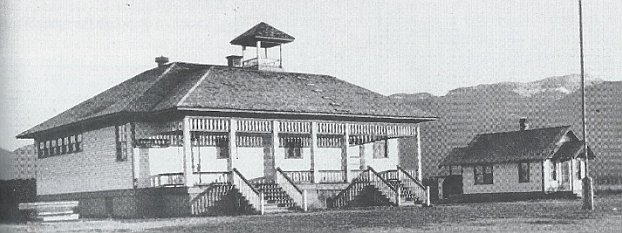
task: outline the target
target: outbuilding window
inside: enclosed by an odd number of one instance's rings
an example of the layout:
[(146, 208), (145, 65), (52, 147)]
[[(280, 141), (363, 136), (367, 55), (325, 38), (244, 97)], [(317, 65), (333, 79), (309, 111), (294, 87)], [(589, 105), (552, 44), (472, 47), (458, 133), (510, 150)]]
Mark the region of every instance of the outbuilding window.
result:
[(530, 166), (529, 162), (522, 162), (518, 164), (518, 171), (519, 183), (526, 183), (530, 182), (530, 172), (529, 168)]
[(478, 165), (474, 167), (475, 184), (493, 184), (493, 166), (491, 165)]

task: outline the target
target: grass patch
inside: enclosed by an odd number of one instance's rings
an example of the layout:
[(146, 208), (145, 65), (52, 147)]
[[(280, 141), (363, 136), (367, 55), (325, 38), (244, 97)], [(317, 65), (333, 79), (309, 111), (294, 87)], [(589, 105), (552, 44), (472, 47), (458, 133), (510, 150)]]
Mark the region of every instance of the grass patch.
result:
[[(578, 231), (611, 232), (612, 226), (622, 228), (619, 223), (622, 214), (622, 195), (608, 195), (595, 198), (596, 211), (581, 211), (581, 200), (549, 200), (495, 203), (480, 203), (441, 205), (429, 208), (411, 207), (391, 208), (387, 207), (377, 208), (365, 208), (346, 210), (332, 210), (303, 213), (281, 214), (258, 216), (195, 217), (189, 218), (94, 221), (83, 221), (67, 223), (16, 225), (10, 225), (7, 231), (0, 226), (0, 232), (124, 232), (128, 231), (149, 232), (311, 232), (408, 232), (426, 230), (442, 232), (479, 232), (483, 230), (519, 232), (543, 231)], [(621, 232), (615, 228), (613, 232)]]

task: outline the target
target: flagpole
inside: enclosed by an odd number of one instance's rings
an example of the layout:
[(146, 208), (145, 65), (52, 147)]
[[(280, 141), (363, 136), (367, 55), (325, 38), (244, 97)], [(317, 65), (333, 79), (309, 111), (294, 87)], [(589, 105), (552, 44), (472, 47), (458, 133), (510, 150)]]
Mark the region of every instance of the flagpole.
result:
[(583, 146), (585, 166), (585, 175), (582, 181), (582, 192), (583, 204), (582, 209), (587, 210), (594, 210), (593, 187), (592, 180), (589, 176), (589, 166), (588, 149), (586, 137), (586, 115), (585, 92), (585, 83), (584, 60), (583, 35), (582, 12), (582, 1), (578, 0), (579, 8), (579, 28), (580, 50), (581, 77), (581, 91), (582, 113), (582, 122)]

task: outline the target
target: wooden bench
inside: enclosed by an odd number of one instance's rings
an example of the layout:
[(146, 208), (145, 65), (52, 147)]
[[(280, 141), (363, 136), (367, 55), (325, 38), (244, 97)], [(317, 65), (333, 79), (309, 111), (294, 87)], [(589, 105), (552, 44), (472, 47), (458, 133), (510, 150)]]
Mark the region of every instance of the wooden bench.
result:
[(47, 202), (25, 203), (21, 203), (17, 206), (21, 212), (26, 215), (28, 219), (47, 222), (48, 221), (65, 221), (76, 220), (79, 218), (79, 214), (74, 212), (75, 208), (78, 207), (79, 203), (78, 201), (63, 201), (61, 202)]

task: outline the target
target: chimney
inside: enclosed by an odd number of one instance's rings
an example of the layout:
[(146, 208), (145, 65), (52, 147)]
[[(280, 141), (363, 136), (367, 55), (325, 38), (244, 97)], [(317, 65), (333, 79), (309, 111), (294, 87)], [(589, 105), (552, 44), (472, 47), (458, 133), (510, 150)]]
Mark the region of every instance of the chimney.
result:
[(169, 58), (168, 57), (160, 56), (155, 58), (155, 62), (158, 64), (158, 68), (162, 68), (165, 64), (169, 62)]
[(521, 118), (519, 121), (520, 129), (521, 131), (528, 130), (529, 128), (529, 124), (527, 123), (527, 119), (525, 118)]
[(228, 67), (242, 67), (242, 61), (241, 63), (242, 57), (243, 56), (235, 55), (231, 55), (226, 57), (227, 61)]

